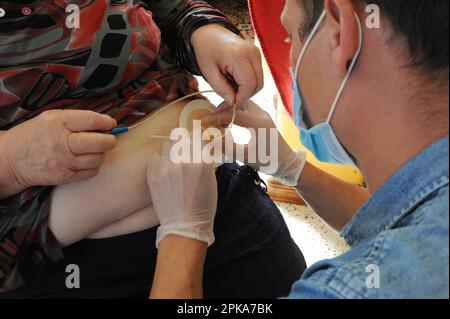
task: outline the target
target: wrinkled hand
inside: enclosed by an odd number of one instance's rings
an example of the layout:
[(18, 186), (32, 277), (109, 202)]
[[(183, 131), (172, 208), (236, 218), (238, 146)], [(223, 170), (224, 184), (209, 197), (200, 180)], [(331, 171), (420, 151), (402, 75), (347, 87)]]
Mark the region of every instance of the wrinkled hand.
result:
[(89, 111), (73, 110), (53, 110), (45, 112), (40, 115), (9, 130), (2, 135), (1, 143), (2, 161), (6, 162), (11, 176), (11, 183), (15, 183), (23, 189), (33, 186), (59, 185), (91, 178), (98, 174), (99, 168), (104, 159), (105, 153), (116, 146), (116, 138), (112, 135), (96, 133), (93, 131), (109, 131), (117, 125), (115, 120), (108, 116)]
[(201, 164), (174, 164), (170, 157), (171, 143), (167, 143), (163, 148), (161, 155), (154, 155), (150, 158), (147, 177), (149, 187), (155, 211), (160, 222), (157, 234), (156, 247), (166, 235), (176, 235), (204, 242), (209, 246), (213, 244), (214, 240), (213, 228), (217, 205), (217, 184), (213, 165)]
[(245, 102), (263, 88), (264, 81), (261, 58), (261, 54), (256, 47), (224, 27), (217, 24), (210, 24), (200, 28), (193, 33), (191, 40), (196, 56), (198, 64), (203, 75), (217, 93), (226, 100), (229, 106), (233, 106), (236, 102), (239, 106), (245, 106)]
[[(255, 134), (252, 134), (252, 143), (255, 147), (249, 147), (249, 145), (234, 145), (234, 155), (239, 154), (243, 154), (245, 158), (236, 158), (236, 159), (266, 174), (271, 175), (287, 186), (296, 186), (306, 162), (306, 153), (301, 151), (294, 151), (287, 143), (281, 135), (270, 115), (252, 101), (248, 101), (246, 110), (237, 110), (234, 124), (246, 128), (253, 129)], [(230, 110), (224, 102), (218, 109), (215, 114), (202, 118), (203, 125), (217, 125), (228, 126), (232, 120), (233, 116), (233, 110)], [(270, 159), (275, 159), (275, 163), (270, 163), (270, 169), (266, 163), (263, 164), (258, 156), (250, 156), (249, 152), (256, 149), (256, 154), (270, 154)], [(265, 150), (258, 150), (262, 146), (266, 146)], [(276, 152), (276, 154), (271, 154), (271, 152)], [(262, 128), (267, 130), (258, 130)]]

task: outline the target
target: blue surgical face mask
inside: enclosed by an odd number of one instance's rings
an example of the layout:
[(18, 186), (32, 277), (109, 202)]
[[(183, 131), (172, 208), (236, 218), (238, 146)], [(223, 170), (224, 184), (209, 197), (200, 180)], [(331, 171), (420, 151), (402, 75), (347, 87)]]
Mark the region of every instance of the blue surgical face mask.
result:
[(306, 51), (326, 16), (325, 10), (311, 33), (304, 46), (299, 57), (296, 68), (293, 72), (294, 104), (294, 110), (295, 122), (300, 131), (302, 144), (314, 154), (319, 161), (327, 163), (344, 164), (357, 166), (351, 156), (347, 153), (334, 132), (330, 123), (335, 110), (338, 103), (362, 49), (363, 37), (362, 25), (359, 17), (355, 14), (359, 29), (359, 47), (338, 92), (330, 110), (327, 121), (310, 128), (306, 126), (304, 118), (304, 106), (300, 88), (297, 82), (300, 65), (304, 57)]

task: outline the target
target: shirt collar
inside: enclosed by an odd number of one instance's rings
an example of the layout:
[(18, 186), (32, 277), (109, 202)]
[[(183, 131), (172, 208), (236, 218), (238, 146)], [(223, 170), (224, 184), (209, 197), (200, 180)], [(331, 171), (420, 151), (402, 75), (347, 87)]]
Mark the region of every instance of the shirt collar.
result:
[(386, 230), (391, 229), (401, 220), (413, 211), (424, 199), (437, 190), (442, 187), (449, 184), (449, 135), (437, 141), (411, 160), (405, 165), (379, 189), (363, 207), (358, 212), (344, 229), (341, 234), (352, 247), (367, 238), (372, 237)]

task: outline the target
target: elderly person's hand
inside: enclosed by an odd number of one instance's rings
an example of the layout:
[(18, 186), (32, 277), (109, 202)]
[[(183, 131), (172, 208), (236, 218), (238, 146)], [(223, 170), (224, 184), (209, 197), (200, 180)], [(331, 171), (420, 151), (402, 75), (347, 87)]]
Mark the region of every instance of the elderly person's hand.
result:
[(74, 110), (53, 110), (46, 112), (7, 131), (2, 133), (0, 140), (0, 160), (1, 176), (9, 176), (1, 179), (7, 181), (11, 194), (5, 190), (6, 186), (1, 188), (0, 197), (8, 196), (32, 186), (38, 186), (59, 185), (90, 178), (97, 175), (100, 166), (103, 161), (105, 152), (115, 147), (116, 139), (113, 135), (96, 133), (98, 131), (108, 131), (116, 126), (116, 121), (111, 117), (90, 111)]
[(263, 88), (264, 82), (260, 51), (256, 47), (224, 27), (217, 24), (211, 24), (202, 27), (193, 33), (191, 41), (197, 58), (197, 62), (203, 75), (217, 93), (223, 97), (230, 106), (236, 103), (240, 106), (245, 106), (245, 102)]

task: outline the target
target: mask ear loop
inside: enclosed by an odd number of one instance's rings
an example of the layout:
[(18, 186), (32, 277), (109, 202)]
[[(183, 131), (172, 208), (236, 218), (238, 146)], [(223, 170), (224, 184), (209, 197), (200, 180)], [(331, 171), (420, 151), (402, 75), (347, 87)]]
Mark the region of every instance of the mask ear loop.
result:
[(330, 123), (338, 103), (344, 90), (352, 72), (354, 68), (362, 50), (363, 44), (363, 29), (361, 21), (359, 17), (355, 12), (354, 14), (357, 22), (359, 34), (359, 46), (346, 75), (342, 82), (342, 83), (339, 90), (333, 103), (326, 123)]
[[(201, 91), (190, 94), (176, 100), (166, 105), (165, 107), (169, 107), (192, 97), (207, 93), (215, 93), (215, 91), (213, 90), (207, 90), (205, 91)], [(224, 138), (230, 133), (231, 129), (235, 122), (237, 113), (237, 104), (235, 104), (233, 108), (233, 113), (232, 120), (223, 134), (219, 137), (218, 137), (212, 141), (215, 141), (220, 140)], [(152, 118), (150, 116), (149, 118), (139, 123), (129, 127), (129, 131), (142, 125)], [(150, 138), (165, 139), (170, 139), (170, 136), (152, 135), (147, 136)]]

